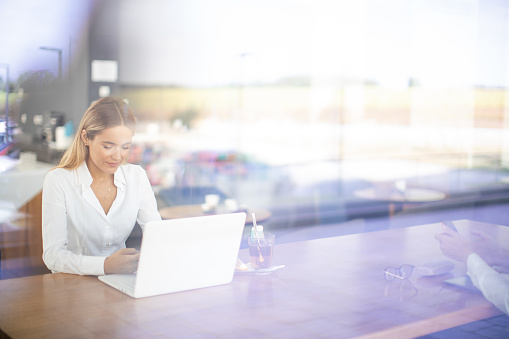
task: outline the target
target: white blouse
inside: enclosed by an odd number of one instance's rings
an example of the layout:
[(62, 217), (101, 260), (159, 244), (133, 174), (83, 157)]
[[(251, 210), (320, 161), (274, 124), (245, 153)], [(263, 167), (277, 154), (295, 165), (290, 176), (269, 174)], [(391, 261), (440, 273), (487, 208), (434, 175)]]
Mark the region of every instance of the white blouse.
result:
[(128, 164), (120, 166), (114, 174), (114, 183), (117, 188), (117, 195), (107, 215), (91, 188), (93, 180), (85, 162), (75, 170), (70, 170), (58, 168), (50, 171), (46, 176), (43, 187), (42, 212), (43, 259), (47, 267), (54, 272), (73, 273), (83, 275), (104, 275), (104, 259), (119, 250), (126, 247), (125, 242), (133, 229), (137, 220), (143, 231), (146, 222), (161, 220), (152, 188), (145, 172), (140, 166)]
[(468, 256), (467, 261), (468, 274), (471, 278), (475, 286), (481, 290), (485, 298), (506, 314), (509, 315), (509, 275), (498, 272), (487, 264), (479, 255), (473, 253)]

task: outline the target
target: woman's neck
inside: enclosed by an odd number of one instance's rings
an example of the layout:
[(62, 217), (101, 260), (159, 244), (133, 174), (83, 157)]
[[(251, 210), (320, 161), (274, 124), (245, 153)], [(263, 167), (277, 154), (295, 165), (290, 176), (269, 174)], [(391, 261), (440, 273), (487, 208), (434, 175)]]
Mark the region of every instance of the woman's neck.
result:
[(105, 173), (98, 169), (91, 161), (87, 159), (86, 162), (89, 171), (93, 179), (96, 183), (104, 183), (113, 179), (114, 175), (112, 174)]

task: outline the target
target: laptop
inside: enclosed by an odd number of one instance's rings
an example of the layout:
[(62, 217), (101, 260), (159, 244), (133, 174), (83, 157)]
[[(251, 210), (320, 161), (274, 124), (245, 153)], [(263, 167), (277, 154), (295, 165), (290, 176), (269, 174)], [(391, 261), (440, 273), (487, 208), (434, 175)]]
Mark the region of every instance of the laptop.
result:
[(115, 274), (99, 276), (99, 280), (121, 291), (134, 298), (140, 298), (226, 284), (232, 281), (242, 237), (246, 218), (246, 212), (166, 220), (147, 223), (144, 229), (137, 272), (136, 274)]

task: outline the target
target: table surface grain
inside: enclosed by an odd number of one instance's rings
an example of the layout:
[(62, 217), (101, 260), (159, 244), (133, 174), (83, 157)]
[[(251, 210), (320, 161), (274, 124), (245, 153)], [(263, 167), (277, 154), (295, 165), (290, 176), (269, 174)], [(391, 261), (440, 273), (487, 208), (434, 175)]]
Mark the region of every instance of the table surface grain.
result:
[[(500, 314), (482, 295), (443, 285), (443, 280), (466, 273), (466, 265), (458, 263), (452, 272), (443, 276), (425, 277), (415, 273), (408, 280), (385, 282), (383, 271), (387, 266), (398, 266), (405, 263), (419, 265), (431, 261), (446, 259), (441, 253), (433, 236), (441, 231), (440, 223), (276, 245), (274, 252), (274, 265), (285, 264), (284, 268), (266, 275), (235, 275), (231, 284), (140, 299), (134, 299), (98, 281), (97, 277), (62, 274), (49, 274), (0, 281), (0, 329), (11, 338), (72, 337), (122, 338), (181, 337), (281, 337), (303, 338), (318, 337), (348, 338), (355, 337), (384, 338), (408, 338), (423, 335)], [(509, 243), (509, 227), (462, 220), (455, 222), (460, 232), (467, 234), (470, 229), (480, 229), (494, 236), (502, 243)], [(249, 256), (245, 249), (238, 254), (246, 262)]]

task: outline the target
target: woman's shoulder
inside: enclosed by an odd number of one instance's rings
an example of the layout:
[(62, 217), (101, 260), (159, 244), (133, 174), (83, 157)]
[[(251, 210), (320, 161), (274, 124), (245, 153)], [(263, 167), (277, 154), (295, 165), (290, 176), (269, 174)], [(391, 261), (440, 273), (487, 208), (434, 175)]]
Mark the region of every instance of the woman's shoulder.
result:
[(68, 169), (57, 167), (48, 171), (46, 175), (46, 178), (61, 177), (67, 177), (72, 176), (73, 171), (76, 171)]
[(71, 184), (75, 181), (74, 179), (76, 170), (72, 170), (63, 168), (58, 168), (58, 167), (48, 171), (45, 177), (44, 182), (44, 187), (53, 186), (60, 186), (64, 185)]
[(122, 183), (132, 188), (137, 187), (141, 190), (139, 194), (143, 194), (149, 188), (151, 188), (151, 184), (148, 176), (145, 170), (142, 166), (133, 164), (125, 164), (120, 167), (121, 171), (115, 175), (115, 181)]

